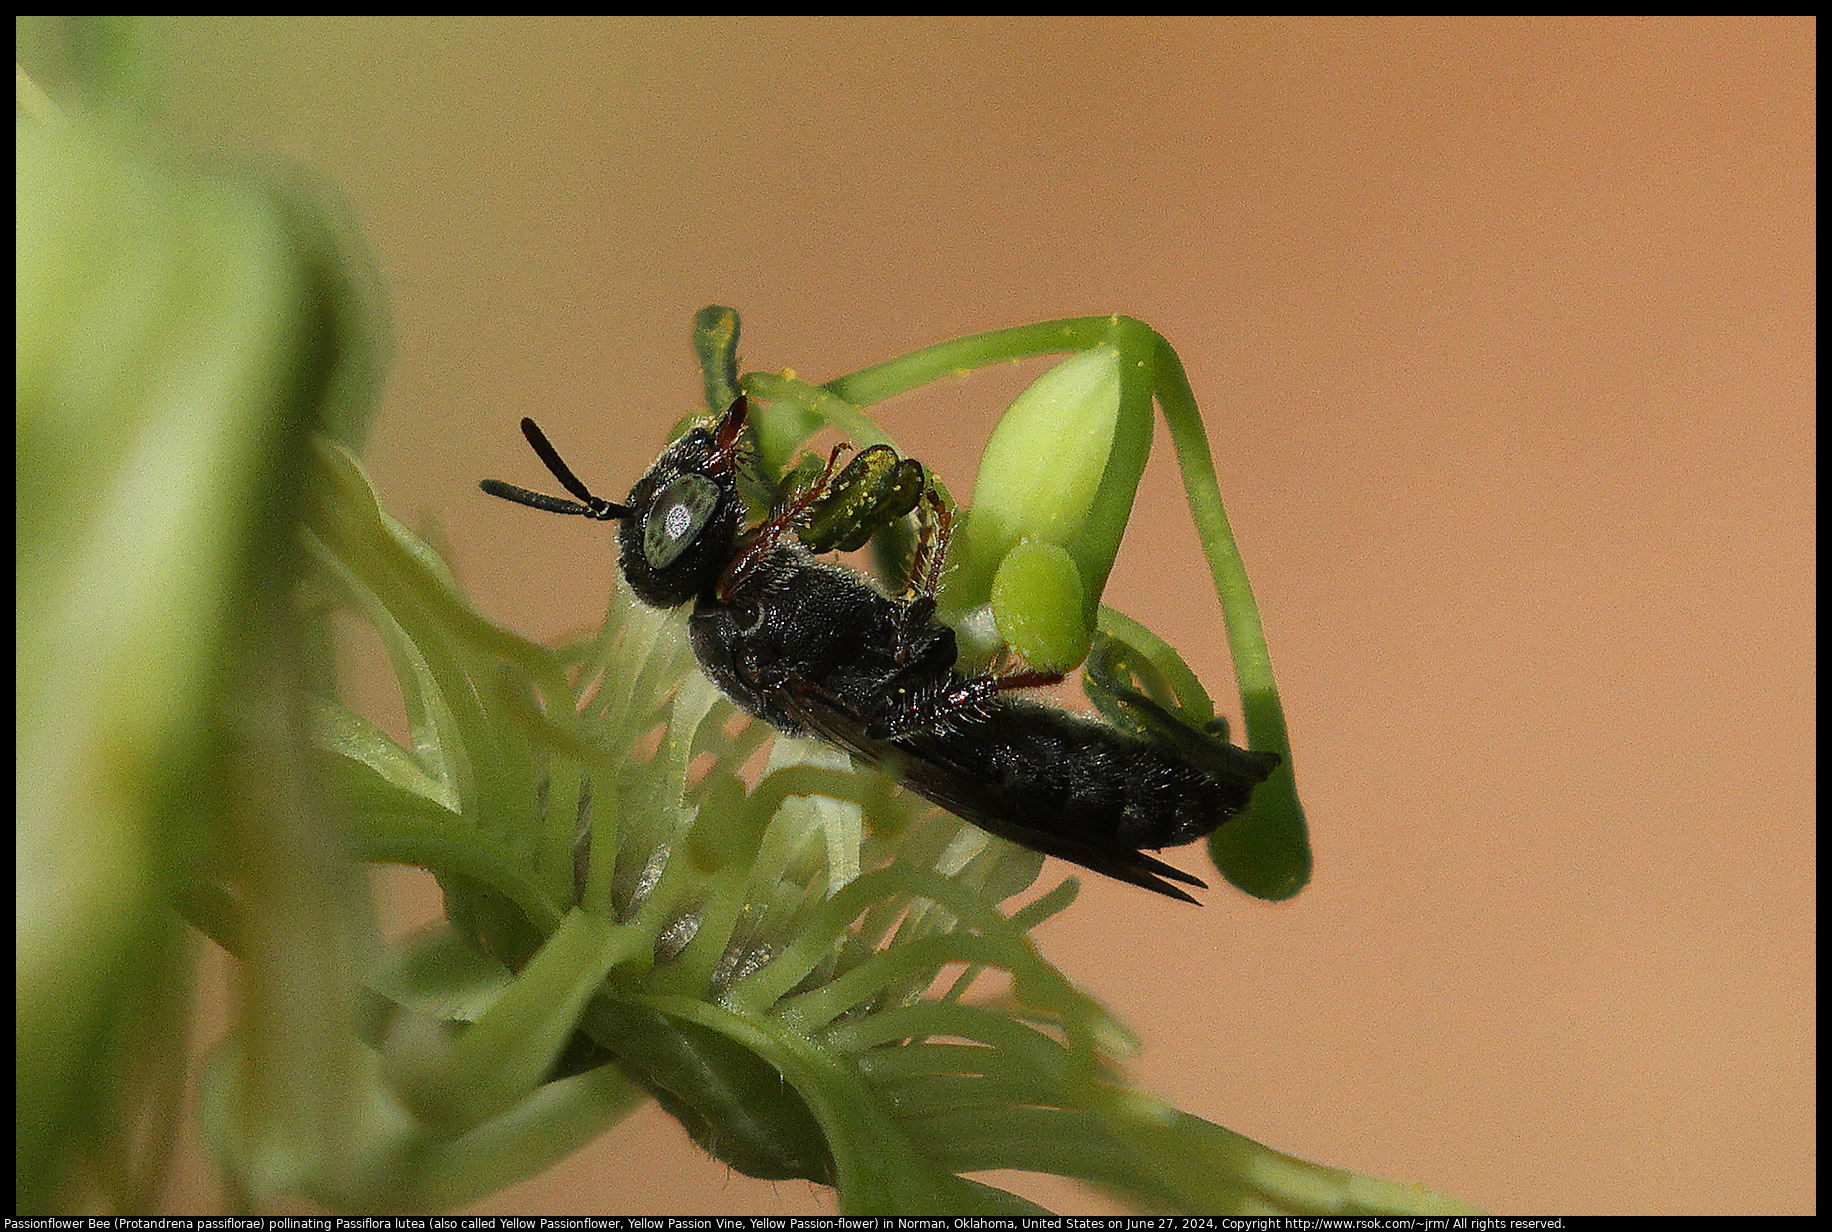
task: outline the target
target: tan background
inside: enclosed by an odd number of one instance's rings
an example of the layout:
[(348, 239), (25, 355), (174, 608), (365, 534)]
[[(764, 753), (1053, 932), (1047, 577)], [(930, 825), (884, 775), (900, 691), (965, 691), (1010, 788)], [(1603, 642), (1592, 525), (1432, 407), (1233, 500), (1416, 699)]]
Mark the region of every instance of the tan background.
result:
[[(1807, 1212), (1816, 1207), (1813, 697), (1814, 26), (1805, 20), (1558, 21), (194, 19), (171, 27), (169, 99), (175, 121), (209, 140), (277, 149), (341, 184), (361, 214), (392, 295), (398, 354), (369, 463), (394, 512), (441, 522), (461, 574), (489, 614), (543, 638), (590, 622), (615, 559), (603, 529), (515, 512), (475, 491), (478, 476), (542, 480), (513, 425), (533, 412), (588, 478), (614, 495), (642, 470), (698, 389), (686, 338), (690, 313), (717, 300), (744, 312), (747, 364), (823, 379), (939, 339), (1052, 316), (1125, 310), (1156, 325), (1181, 350), (1202, 403), (1279, 669), (1319, 863), (1311, 890), (1276, 909), (1219, 889), (1199, 911), (1101, 883), (1043, 933), (1048, 952), (1141, 1032), (1138, 1079), (1199, 1114), (1300, 1156), (1434, 1186), (1506, 1213)], [(731, 1175), (651, 1110), (556, 1171), (480, 1205), (480, 1210), (687, 1213), (830, 1210), (825, 1191)], [(1221, 693), (1228, 674), (1168, 453), (1156, 460), (1108, 600), (1155, 623)], [(891, 430), (964, 493), (985, 433), (1020, 378), (1007, 371), (889, 411)], [(1059, 1210), (1107, 1210), (1101, 1198), (1033, 1183)], [(174, 1209), (214, 1204), (208, 1183), (187, 1178)]]

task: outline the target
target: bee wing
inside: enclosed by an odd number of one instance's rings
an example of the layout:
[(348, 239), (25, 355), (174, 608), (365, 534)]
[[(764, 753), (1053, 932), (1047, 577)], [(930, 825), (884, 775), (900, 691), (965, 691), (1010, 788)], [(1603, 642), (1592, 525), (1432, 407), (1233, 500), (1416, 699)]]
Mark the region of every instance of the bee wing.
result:
[(859, 759), (896, 776), (907, 788), (985, 831), (1044, 854), (1064, 859), (1096, 872), (1195, 905), (1201, 902), (1169, 881), (1207, 888), (1207, 882), (1130, 847), (1099, 845), (1029, 826), (999, 809), (982, 782), (933, 748), (909, 748), (868, 734), (865, 722), (830, 696), (805, 687), (788, 689), (780, 699), (805, 727)]

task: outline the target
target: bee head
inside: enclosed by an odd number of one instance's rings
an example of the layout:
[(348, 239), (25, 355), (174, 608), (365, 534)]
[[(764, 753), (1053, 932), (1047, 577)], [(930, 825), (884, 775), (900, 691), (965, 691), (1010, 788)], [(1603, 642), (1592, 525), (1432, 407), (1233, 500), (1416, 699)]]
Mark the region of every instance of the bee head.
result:
[(547, 511), (620, 522), (621, 563), (627, 581), (640, 599), (651, 606), (668, 609), (690, 601), (715, 584), (732, 556), (740, 514), (734, 463), (748, 408), (741, 395), (712, 428), (695, 428), (669, 446), (620, 505), (594, 495), (573, 473), (531, 419), (522, 420), (522, 429), (534, 450), (574, 500), (557, 498), (493, 480), (479, 484), (488, 494)]

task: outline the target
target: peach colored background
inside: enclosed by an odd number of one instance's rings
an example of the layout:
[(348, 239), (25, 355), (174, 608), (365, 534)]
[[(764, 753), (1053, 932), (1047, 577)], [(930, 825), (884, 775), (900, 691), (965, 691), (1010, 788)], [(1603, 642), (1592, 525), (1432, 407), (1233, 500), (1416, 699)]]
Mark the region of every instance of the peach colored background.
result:
[[(542, 480), (513, 425), (533, 412), (588, 479), (614, 495), (644, 468), (697, 391), (688, 316), (714, 300), (744, 312), (747, 365), (825, 378), (942, 338), (1052, 316), (1125, 310), (1156, 325), (1182, 352), (1214, 436), (1224, 492), (1255, 581), (1282, 684), (1318, 858), (1313, 888), (1280, 908), (1218, 889), (1200, 911), (1102, 883), (1042, 933), (1049, 953), (1144, 1036), (1136, 1076), (1189, 1110), (1304, 1157), (1431, 1185), (1506, 1213), (1805, 1212), (1815, 1209), (1814, 471), (1814, 26), (1807, 20), (463, 20), (191, 19), (170, 27), (170, 115), (208, 141), (276, 149), (341, 184), (362, 216), (393, 298), (397, 357), (369, 463), (396, 515), (441, 523), (461, 575), (492, 616), (543, 638), (592, 621), (615, 558), (603, 529), (519, 513), (476, 492), (477, 477)], [(732, 1175), (651, 1110), (556, 1171), (479, 1205), (481, 1211), (705, 1213), (827, 1211), (825, 1191)], [(1222, 694), (1228, 672), (1168, 453), (1156, 460), (1108, 600), (1153, 622)], [(985, 432), (1022, 376), (1002, 371), (887, 410), (893, 432), (964, 494)], [(1099, 1196), (1035, 1181), (1026, 1190), (1069, 1212), (1110, 1209)], [(208, 1181), (187, 1176), (169, 1205), (200, 1210), (218, 1201)], [(389, 892), (397, 914), (426, 909), (415, 888)]]

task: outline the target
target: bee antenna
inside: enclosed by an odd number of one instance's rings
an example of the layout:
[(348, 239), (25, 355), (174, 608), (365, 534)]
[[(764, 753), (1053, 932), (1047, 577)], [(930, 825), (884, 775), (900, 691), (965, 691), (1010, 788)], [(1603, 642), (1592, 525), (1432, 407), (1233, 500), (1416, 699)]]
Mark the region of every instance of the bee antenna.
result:
[(563, 460), (539, 427), (531, 418), (523, 417), (520, 428), (533, 450), (563, 487), (575, 497), (576, 501), (565, 500), (495, 480), (480, 480), (480, 488), (490, 495), (549, 512), (579, 515), (598, 520), (612, 520), (625, 517), (632, 512), (629, 507), (595, 496)]

